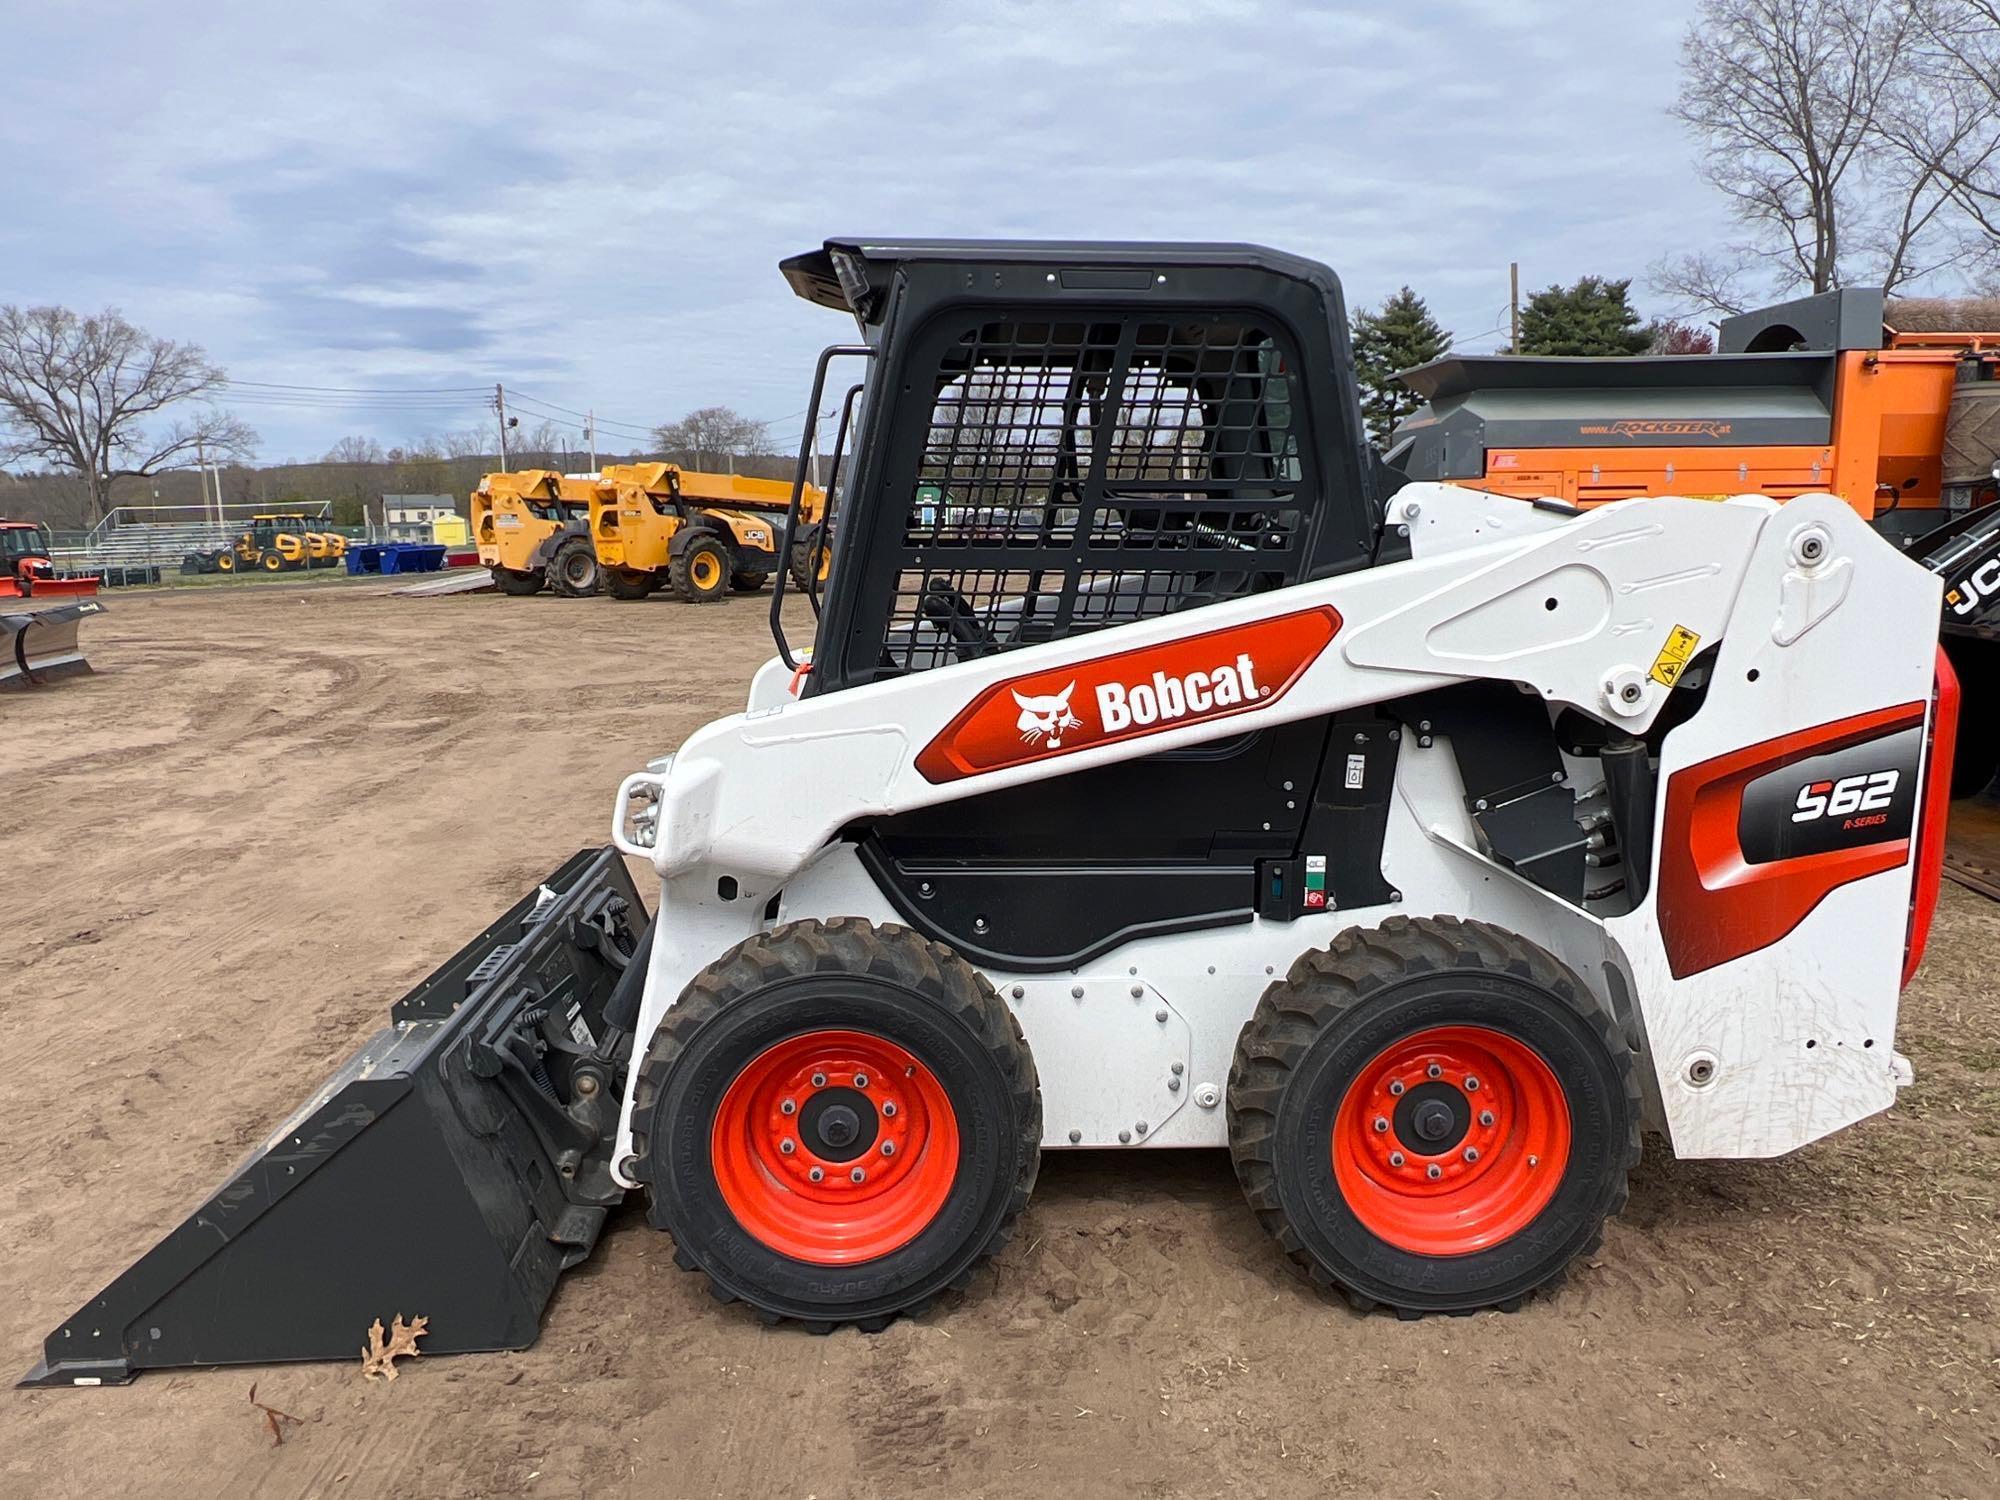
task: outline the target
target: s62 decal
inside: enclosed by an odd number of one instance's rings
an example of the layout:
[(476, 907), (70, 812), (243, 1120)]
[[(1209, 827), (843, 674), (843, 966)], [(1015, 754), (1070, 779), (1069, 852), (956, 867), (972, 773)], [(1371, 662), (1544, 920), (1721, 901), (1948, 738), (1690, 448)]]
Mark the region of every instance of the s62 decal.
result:
[(1754, 864), (1909, 837), (1914, 821), (1916, 774), (1923, 736), (1919, 725), (1839, 750), (1809, 757), (1751, 781), (1745, 786), (1738, 835), (1746, 862)]

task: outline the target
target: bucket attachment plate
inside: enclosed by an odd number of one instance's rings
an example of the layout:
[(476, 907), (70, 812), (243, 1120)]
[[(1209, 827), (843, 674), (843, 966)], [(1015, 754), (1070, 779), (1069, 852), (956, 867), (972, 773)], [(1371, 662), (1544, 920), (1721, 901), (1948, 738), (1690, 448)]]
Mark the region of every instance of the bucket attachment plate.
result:
[(618, 983), (643, 977), (645, 913), (620, 857), (612, 848), (582, 851), (393, 1007), (390, 1026), (374, 1035), (194, 1214), (50, 1334), (24, 1385), (118, 1384), (149, 1368), (359, 1358), (373, 1320), (427, 1316), (424, 1354), (528, 1347), (560, 1273), (588, 1256), (607, 1212), (623, 1195), (608, 1171), (628, 1041), (604, 1016)]
[(92, 598), (71, 604), (52, 606), (29, 611), (0, 613), (0, 690), (41, 685), (69, 676), (91, 672), (78, 641), (78, 624), (83, 618), (103, 612), (104, 606)]

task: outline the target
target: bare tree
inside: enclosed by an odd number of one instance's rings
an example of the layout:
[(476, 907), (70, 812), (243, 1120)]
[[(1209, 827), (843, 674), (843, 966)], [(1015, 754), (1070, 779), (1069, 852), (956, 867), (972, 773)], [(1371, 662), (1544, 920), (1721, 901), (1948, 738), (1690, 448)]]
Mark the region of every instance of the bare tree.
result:
[(446, 456), (455, 460), (483, 458), (494, 450), (490, 428), (481, 428), (450, 430), (433, 440)]
[(339, 440), (327, 452), (322, 462), (332, 464), (382, 464), (385, 460), (384, 450), (377, 441), (366, 436), (350, 435)]
[(1683, 88), (1673, 111), (1702, 141), (1701, 171), (1727, 198), (1749, 237), (1726, 251), (1663, 263), (1652, 270), (1654, 285), (1699, 309), (1735, 312), (1757, 298), (1756, 280), (1778, 293), (1819, 292), (1858, 282), (1894, 289), (1965, 260), (1963, 182), (1980, 179), (1999, 151), (1990, 104), (1981, 109), (1963, 86), (1942, 95), (1924, 66), (1927, 9), (1991, 5), (1995, 0), (1704, 0), (1682, 43)]
[(24, 308), (0, 305), (0, 462), (35, 460), (78, 474), (86, 483), (88, 519), (94, 523), (108, 511), (110, 485), (115, 478), (151, 474), (187, 461), (198, 452), (211, 459), (243, 459), (254, 455), (257, 435), (239, 419), (211, 407), (200, 407), (161, 430), (150, 430), (151, 420), (170, 406), (212, 396), (227, 379), (198, 346), (152, 337), (125, 320), (115, 309), (87, 317), (57, 306)]
[(1982, 264), (1989, 276), (2000, 277), (2000, 0), (1913, 0), (1920, 38), (1915, 57), (1917, 83), (1905, 123), (1905, 132), (1919, 139), (1968, 224), (1966, 243), (1972, 259)]
[(674, 422), (655, 428), (654, 439), (661, 452), (684, 459), (695, 469), (707, 468), (726, 457), (747, 455), (760, 451), (765, 443), (765, 425), (746, 417), (729, 407), (717, 406), (699, 409)]

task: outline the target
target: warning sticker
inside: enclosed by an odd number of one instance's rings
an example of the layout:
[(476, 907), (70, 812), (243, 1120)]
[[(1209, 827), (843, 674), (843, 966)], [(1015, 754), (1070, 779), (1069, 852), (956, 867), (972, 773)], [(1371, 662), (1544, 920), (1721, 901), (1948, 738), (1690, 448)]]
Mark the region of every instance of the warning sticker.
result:
[(1653, 663), (1649, 675), (1652, 680), (1670, 688), (1674, 686), (1699, 646), (1701, 637), (1683, 626), (1675, 625)]

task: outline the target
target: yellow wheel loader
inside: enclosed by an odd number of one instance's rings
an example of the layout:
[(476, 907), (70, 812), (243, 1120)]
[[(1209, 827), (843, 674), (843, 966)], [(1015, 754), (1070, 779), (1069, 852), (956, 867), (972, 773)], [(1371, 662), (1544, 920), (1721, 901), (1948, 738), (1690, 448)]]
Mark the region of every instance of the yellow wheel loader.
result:
[(481, 564), (489, 568), (501, 593), (529, 596), (546, 588), (559, 595), (581, 597), (598, 593), (601, 571), (589, 535), (590, 501), (597, 488), (596, 481), (566, 476), (549, 469), (486, 474), (471, 498), (471, 530)]
[[(665, 586), (686, 603), (713, 602), (729, 592), (757, 592), (781, 565), (780, 541), (783, 514), (792, 496), (787, 482), (695, 471), (664, 463), (606, 466), (590, 504), (590, 537), (605, 575), (605, 588), (615, 599), (640, 599)], [(801, 516), (811, 525), (824, 520), (824, 493), (809, 485), (801, 502)]]
[(266, 513), (253, 516), (250, 527), (239, 534), (229, 546), (190, 552), (183, 558), (182, 573), (279, 572), (338, 566), (346, 554), (346, 538), (337, 532), (311, 529), (319, 522), (310, 521), (303, 513)]

